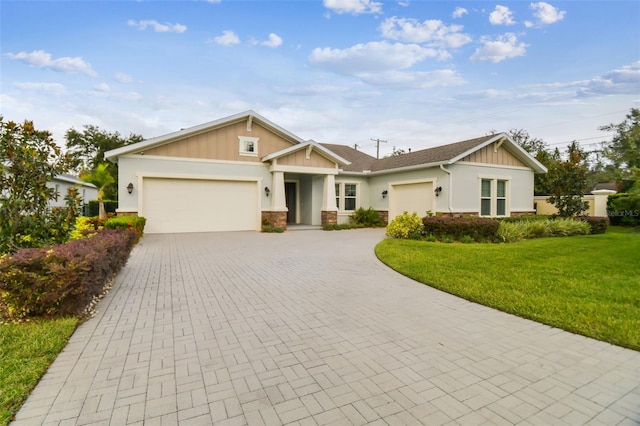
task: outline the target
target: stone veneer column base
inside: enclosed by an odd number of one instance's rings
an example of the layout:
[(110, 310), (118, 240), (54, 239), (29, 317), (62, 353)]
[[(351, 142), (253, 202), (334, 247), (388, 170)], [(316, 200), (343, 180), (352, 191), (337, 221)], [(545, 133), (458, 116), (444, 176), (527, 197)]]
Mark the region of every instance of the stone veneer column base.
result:
[(337, 211), (321, 211), (321, 224), (324, 225), (336, 225), (337, 223), (337, 215), (338, 217)]
[(262, 211), (262, 223), (266, 222), (272, 227), (286, 229), (287, 223), (287, 211)]
[(389, 223), (388, 210), (376, 210), (377, 213), (381, 220), (386, 224), (388, 224)]
[(138, 216), (138, 212), (136, 210), (136, 212), (118, 211), (116, 212), (116, 216)]

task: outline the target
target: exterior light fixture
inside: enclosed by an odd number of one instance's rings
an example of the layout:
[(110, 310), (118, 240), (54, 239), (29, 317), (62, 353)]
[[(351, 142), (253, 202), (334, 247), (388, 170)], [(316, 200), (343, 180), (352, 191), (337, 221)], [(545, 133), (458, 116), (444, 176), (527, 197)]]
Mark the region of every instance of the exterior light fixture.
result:
[(267, 197), (269, 197), (271, 191), (270, 190), (268, 187), (265, 187), (264, 190)]
[(382, 192), (382, 198), (385, 198), (387, 196), (388, 192), (389, 191), (385, 190), (383, 191)]
[(126, 187), (129, 194), (132, 194), (134, 187), (134, 186), (131, 182), (126, 186), (128, 187)]
[(436, 196), (439, 196), (441, 191), (442, 191), (442, 187), (441, 186), (437, 186), (439, 187), (436, 187), (434, 191)]

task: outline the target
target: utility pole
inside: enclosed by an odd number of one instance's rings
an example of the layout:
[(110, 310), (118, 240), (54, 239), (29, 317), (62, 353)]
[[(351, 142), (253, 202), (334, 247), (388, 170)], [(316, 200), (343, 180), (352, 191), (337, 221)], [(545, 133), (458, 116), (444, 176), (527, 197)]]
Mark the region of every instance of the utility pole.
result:
[(380, 142), (385, 143), (388, 141), (384, 140), (380, 140), (379, 138), (375, 139), (371, 138), (372, 141), (376, 142), (377, 146), (377, 153), (376, 158), (379, 159), (379, 152)]
[(357, 150), (359, 145), (357, 143), (355, 144), (354, 145), (354, 149)]

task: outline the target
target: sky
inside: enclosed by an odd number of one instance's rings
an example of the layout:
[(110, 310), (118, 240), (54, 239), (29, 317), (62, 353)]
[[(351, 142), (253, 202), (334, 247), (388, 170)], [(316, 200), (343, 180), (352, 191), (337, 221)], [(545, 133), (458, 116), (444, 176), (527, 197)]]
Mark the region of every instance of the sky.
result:
[(543, 139), (552, 148), (563, 148), (574, 140), (590, 150), (612, 137), (598, 127), (623, 121), (631, 108), (640, 108), (640, 1), (413, 1), (334, 0), (86, 1), (0, 1), (0, 116), (15, 121), (32, 120), (37, 130), (48, 130), (62, 147), (66, 130), (91, 125), (126, 136), (136, 134), (149, 138), (252, 110), (303, 139), (350, 145), (375, 156), (378, 139), (381, 157), (397, 149), (416, 150), (513, 129), (525, 129), (531, 136)]

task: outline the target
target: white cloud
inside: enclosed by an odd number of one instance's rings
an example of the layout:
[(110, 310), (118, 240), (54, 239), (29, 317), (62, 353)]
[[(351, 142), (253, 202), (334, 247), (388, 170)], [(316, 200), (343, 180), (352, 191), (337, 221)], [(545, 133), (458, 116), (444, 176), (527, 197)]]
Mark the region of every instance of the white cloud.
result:
[(480, 41), (484, 44), (477, 49), (470, 59), (473, 61), (490, 61), (497, 63), (508, 58), (511, 58), (525, 55), (527, 44), (522, 42), (518, 42), (517, 37), (514, 33), (506, 33), (505, 35), (499, 36), (494, 40), (489, 37), (483, 37)]
[(129, 26), (137, 28), (140, 30), (145, 30), (150, 27), (156, 32), (162, 33), (167, 32), (179, 33), (183, 33), (187, 30), (186, 26), (178, 23), (174, 24), (167, 23), (163, 24), (160, 23), (155, 20), (142, 20), (138, 21), (132, 20), (128, 20), (127, 23)]
[(381, 13), (382, 9), (382, 3), (369, 0), (323, 0), (323, 5), (327, 8), (339, 14), (350, 14), (354, 15), (363, 14), (374, 14)]
[(66, 87), (63, 85), (58, 83), (36, 82), (14, 82), (13, 85), (15, 87), (22, 90), (33, 91), (44, 93), (48, 93), (58, 95), (62, 94), (66, 92)]
[(124, 84), (131, 83), (134, 81), (133, 76), (130, 75), (125, 73), (119, 72), (118, 72), (114, 74), (114, 79), (119, 82)]
[(103, 82), (95, 86), (94, 87), (95, 90), (102, 92), (110, 92), (111, 90), (111, 89), (108, 84)]
[(277, 35), (273, 33), (269, 33), (269, 39), (260, 43), (261, 45), (272, 48), (276, 48), (278, 47), (283, 43), (282, 38)]
[(492, 25), (511, 25), (515, 24), (513, 17), (513, 13), (508, 7), (500, 5), (496, 5), (495, 10), (489, 14), (489, 20)]
[(530, 4), (530, 9), (534, 11), (533, 14), (537, 19), (537, 23), (533, 23), (529, 21), (525, 22), (525, 24), (528, 28), (536, 25), (540, 26), (553, 24), (560, 21), (565, 17), (566, 11), (561, 11), (550, 4), (545, 2), (538, 2)]
[(460, 86), (467, 82), (454, 70), (444, 69), (442, 70), (420, 72), (390, 71), (379, 73), (361, 73), (357, 76), (364, 82), (372, 85), (398, 89), (424, 89), (436, 87), (443, 87)]
[(456, 8), (452, 14), (452, 17), (455, 18), (460, 18), (464, 15), (469, 13), (467, 9), (462, 7), (456, 7)]
[(419, 20), (403, 18), (391, 17), (383, 21), (380, 26), (380, 31), (385, 38), (413, 43), (427, 43), (446, 48), (458, 48), (472, 41), (471, 37), (467, 34), (461, 33), (463, 26), (459, 25), (446, 26), (441, 20), (426, 20), (420, 24)]
[(225, 30), (221, 36), (214, 37), (212, 40), (208, 40), (207, 43), (213, 43), (225, 46), (239, 44), (240, 40), (234, 32), (230, 30)]
[(439, 50), (424, 47), (414, 44), (390, 43), (383, 41), (356, 45), (346, 49), (317, 48), (313, 50), (309, 57), (310, 64), (342, 74), (353, 75), (360, 73), (368, 73), (404, 69), (408, 68), (415, 64), (428, 58), (437, 58), (440, 54)]
[(50, 69), (56, 71), (67, 73), (82, 73), (93, 77), (97, 76), (97, 72), (94, 71), (89, 63), (85, 61), (80, 57), (62, 57), (54, 60), (50, 54), (42, 50), (38, 50), (30, 53), (20, 52), (16, 54), (10, 53), (6, 53), (5, 56), (13, 60), (17, 60), (24, 63), (40, 68)]

